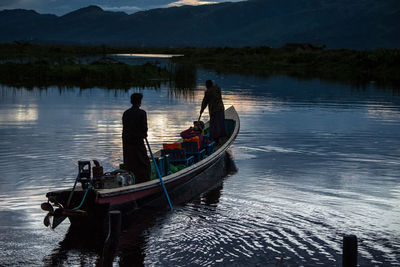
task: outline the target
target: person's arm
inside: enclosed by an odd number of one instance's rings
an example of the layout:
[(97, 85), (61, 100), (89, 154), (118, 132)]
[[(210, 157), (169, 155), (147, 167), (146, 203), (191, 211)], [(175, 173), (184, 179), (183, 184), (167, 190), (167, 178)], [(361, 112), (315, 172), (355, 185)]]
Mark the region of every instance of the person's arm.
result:
[(206, 91), (204, 97), (202, 101), (200, 113), (200, 115), (202, 114), (204, 110), (207, 106), (209, 102), (209, 95), (208, 91)]
[(123, 136), (126, 128), (126, 110), (123, 114), (122, 119), (122, 130), (123, 128), (122, 133)]
[(144, 138), (148, 137), (147, 136), (148, 128), (147, 119), (147, 115), (145, 111), (143, 111), (142, 120), (143, 137)]

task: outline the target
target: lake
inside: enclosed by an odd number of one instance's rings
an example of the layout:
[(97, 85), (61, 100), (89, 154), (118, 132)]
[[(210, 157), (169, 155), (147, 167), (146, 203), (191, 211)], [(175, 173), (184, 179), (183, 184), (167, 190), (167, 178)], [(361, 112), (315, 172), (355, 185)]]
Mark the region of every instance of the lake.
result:
[[(72, 186), (77, 172), (77, 160), (98, 159), (107, 172), (122, 164), (121, 119), (123, 111), (130, 107), (129, 98), (131, 93), (141, 91), (144, 95), (142, 107), (148, 112), (149, 140), (153, 150), (160, 149), (163, 142), (175, 140), (180, 132), (190, 126), (198, 117), (206, 79), (214, 79), (222, 88), (225, 107), (234, 105), (241, 119), (241, 130), (231, 150), (238, 171), (224, 178), (223, 184), (183, 205), (175, 206), (175, 211), (146, 215), (139, 225), (133, 224), (123, 231), (114, 264), (121, 266), (145, 265), (152, 266), (255, 266), (340, 266), (342, 258), (342, 237), (351, 233), (358, 237), (359, 255), (358, 260), (360, 265), (400, 266), (400, 91), (375, 88), (373, 84), (365, 88), (353, 88), (346, 85), (325, 82), (318, 80), (298, 80), (286, 77), (257, 78), (248, 76), (220, 74), (198, 69), (196, 89), (186, 91), (170, 89), (167, 84), (158, 89), (109, 90), (96, 88), (81, 90), (77, 88), (65, 89), (54, 88), (27, 90), (0, 86), (0, 266), (95, 266), (99, 260), (99, 252), (89, 235), (74, 236), (68, 232), (69, 222), (65, 221), (53, 231), (43, 226), (44, 213), (39, 206), (48, 191)], [(208, 111), (201, 118), (208, 121)]]

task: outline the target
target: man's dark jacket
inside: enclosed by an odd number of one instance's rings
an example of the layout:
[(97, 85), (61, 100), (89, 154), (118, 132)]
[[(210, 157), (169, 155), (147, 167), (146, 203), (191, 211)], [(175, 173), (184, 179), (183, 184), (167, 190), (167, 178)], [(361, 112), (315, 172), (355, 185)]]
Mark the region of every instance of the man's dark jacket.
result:
[(141, 109), (137, 106), (132, 106), (131, 108), (125, 111), (122, 118), (123, 126), (122, 138), (123, 140), (123, 151), (124, 163), (125, 169), (134, 173), (136, 183), (144, 182), (150, 180), (150, 164), (149, 159), (147, 155), (147, 151), (143, 139), (147, 137), (147, 132), (148, 128), (147, 123), (147, 116), (145, 111)]
[(124, 112), (122, 119), (123, 124), (123, 128), (122, 137), (128, 141), (134, 139), (143, 139), (147, 137), (148, 126), (147, 125), (147, 116), (145, 111), (141, 109), (137, 106), (132, 106), (132, 107)]

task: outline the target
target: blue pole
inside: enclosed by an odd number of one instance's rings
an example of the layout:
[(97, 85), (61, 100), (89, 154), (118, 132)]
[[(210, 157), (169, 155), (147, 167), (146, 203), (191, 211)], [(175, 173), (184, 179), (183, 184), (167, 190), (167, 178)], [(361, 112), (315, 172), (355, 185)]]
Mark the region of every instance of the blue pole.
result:
[(173, 211), (173, 208), (170, 199), (163, 181), (157, 164), (154, 157), (152, 152), (148, 141), (146, 137), (145, 139), (146, 143), (148, 147), (149, 151), (153, 161), (156, 172), (161, 184), (170, 207), (170, 210)]

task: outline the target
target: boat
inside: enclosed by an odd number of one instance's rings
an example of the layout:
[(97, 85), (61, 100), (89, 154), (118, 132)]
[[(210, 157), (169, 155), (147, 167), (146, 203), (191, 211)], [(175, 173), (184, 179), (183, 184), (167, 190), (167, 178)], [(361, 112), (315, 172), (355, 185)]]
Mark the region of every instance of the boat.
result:
[[(98, 183), (99, 179), (95, 179), (101, 167), (96, 160), (92, 175), (89, 161), (80, 161), (78, 175), (72, 188), (48, 192), (46, 196), (48, 201), (41, 204), (42, 209), (48, 212), (44, 219), (44, 224), (54, 229), (68, 217), (72, 227), (92, 227), (96, 225), (105, 228), (107, 223), (107, 213), (117, 210), (124, 214), (130, 214), (145, 207), (169, 207), (163, 186), (171, 198), (173, 204), (183, 203), (200, 194), (202, 190), (206, 190), (218, 181), (213, 177), (226, 175), (227, 159), (230, 147), (239, 133), (240, 121), (236, 109), (232, 106), (225, 110), (225, 123), (227, 131), (227, 137), (223, 143), (218, 145), (212, 153), (195, 163), (169, 174), (165, 173), (162, 178), (136, 184), (129, 184), (130, 177), (122, 170), (116, 170), (112, 172), (102, 174), (103, 183), (100, 187)], [(118, 181), (121, 186), (108, 186), (103, 180), (112, 177), (115, 182), (118, 175)], [(161, 158), (161, 150), (153, 154), (157, 158)], [(205, 125), (206, 132), (209, 127), (209, 121)]]

